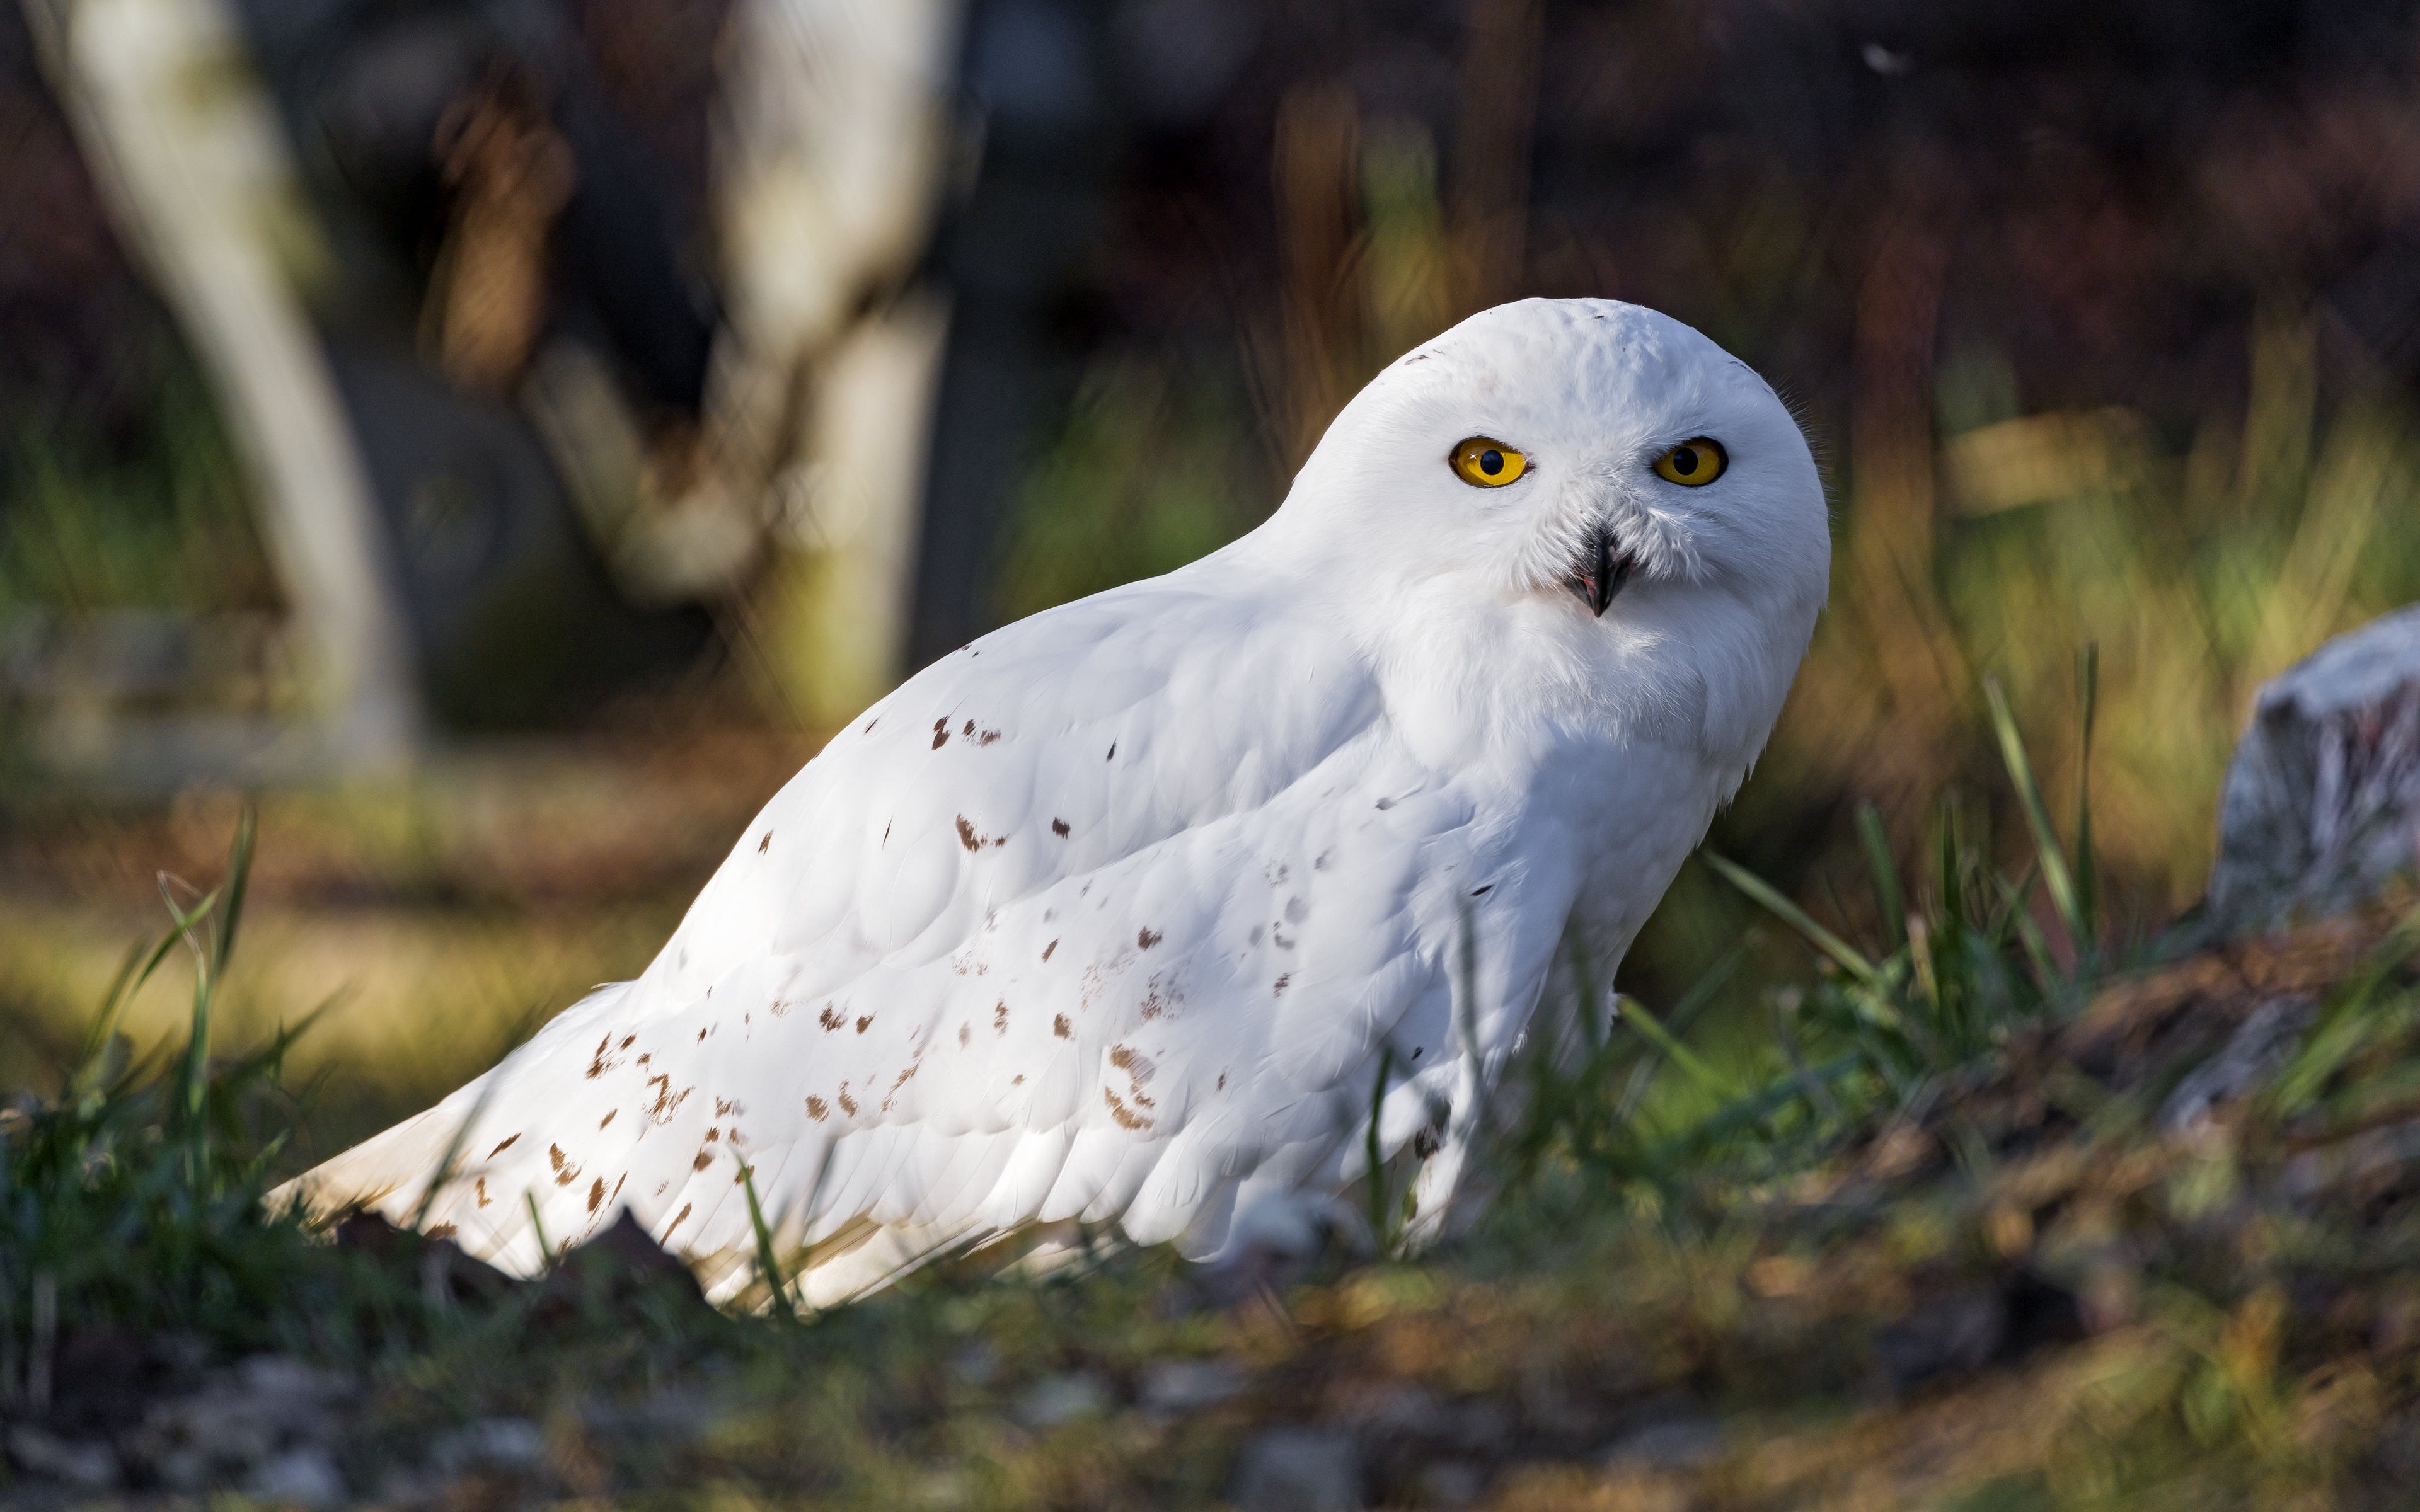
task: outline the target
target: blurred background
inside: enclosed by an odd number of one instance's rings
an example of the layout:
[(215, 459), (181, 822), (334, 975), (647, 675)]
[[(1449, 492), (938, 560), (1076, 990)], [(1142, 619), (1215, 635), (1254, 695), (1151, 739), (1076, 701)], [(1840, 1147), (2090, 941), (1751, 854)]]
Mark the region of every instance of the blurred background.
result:
[[(2118, 918), (2139, 933), (2192, 904), (2208, 872), (2217, 783), (2257, 684), (2330, 635), (2420, 594), (2420, 7), (2383, 0), (1986, 4), (1971, 0), (8, 0), (0, 6), (0, 1081), (48, 1074), (132, 939), (163, 923), (161, 873), (209, 886), (246, 795), (261, 805), (260, 865), (231, 1000), (240, 1037), (329, 1005), (299, 1058), (328, 1073), (316, 1136), (335, 1143), (448, 1088), (593, 983), (637, 971), (749, 816), (832, 729), (919, 666), (999, 623), (1189, 560), (1255, 525), (1341, 404), (1386, 362), (1471, 311), (1520, 295), (1610, 295), (1663, 308), (1742, 355), (1792, 399), (1826, 468), (1838, 535), (1832, 603), (1771, 750), (1713, 842), (1852, 928), (1858, 803), (1914, 853), (1949, 794), (1971, 832), (2019, 834), (1996, 777), (1982, 679), (2006, 686), (2058, 810), (2079, 796), (2079, 653), (2099, 648), (2093, 819)], [(1626, 968), (1631, 992), (1668, 1001), (1748, 930), (1747, 912), (1692, 866)], [(1759, 1023), (1746, 984), (1700, 1024), (1711, 1052)], [(135, 1025), (163, 1034), (187, 1004), (155, 984)]]

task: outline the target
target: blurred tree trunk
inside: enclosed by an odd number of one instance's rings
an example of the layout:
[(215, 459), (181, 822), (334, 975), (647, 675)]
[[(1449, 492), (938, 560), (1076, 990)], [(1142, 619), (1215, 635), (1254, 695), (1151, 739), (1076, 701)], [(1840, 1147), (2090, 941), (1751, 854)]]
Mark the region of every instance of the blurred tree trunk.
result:
[(289, 631), (335, 761), (353, 769), (393, 766), (408, 759), (422, 732), (411, 643), (385, 555), (369, 480), (321, 347), (296, 293), (322, 258), (270, 107), (252, 80), (234, 22), (211, 0), (24, 0), (47, 68), (129, 242), (139, 248), (210, 378), (225, 421), (243, 458), (292, 618)]

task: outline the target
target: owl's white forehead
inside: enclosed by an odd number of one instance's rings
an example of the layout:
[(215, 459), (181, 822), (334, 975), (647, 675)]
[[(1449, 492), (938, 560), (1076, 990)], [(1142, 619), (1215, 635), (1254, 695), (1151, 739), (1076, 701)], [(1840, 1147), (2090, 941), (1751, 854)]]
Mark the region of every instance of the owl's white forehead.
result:
[(1701, 411), (1710, 407), (1770, 401), (1770, 391), (1750, 369), (1695, 330), (1657, 312), (1618, 301), (1532, 299), (1497, 307), (1470, 317), (1402, 358), (1377, 381), (1403, 401), (1441, 400), (1499, 408), (1540, 420), (1584, 419), (1601, 423), (1617, 413), (1650, 424), (1660, 415)]

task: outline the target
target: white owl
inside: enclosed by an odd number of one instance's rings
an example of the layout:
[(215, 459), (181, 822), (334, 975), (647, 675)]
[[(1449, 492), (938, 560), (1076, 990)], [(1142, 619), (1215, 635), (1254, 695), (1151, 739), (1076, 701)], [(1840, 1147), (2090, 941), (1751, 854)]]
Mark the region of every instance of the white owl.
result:
[(812, 1303), (858, 1295), (930, 1255), (1069, 1224), (1218, 1257), (1264, 1209), (1358, 1180), (1382, 1064), (1381, 1149), (1413, 1148), (1415, 1227), (1435, 1225), (1464, 1166), (1478, 1101), (1524, 1032), (1568, 926), (1611, 968), (1765, 743), (1826, 594), (1828, 514), (1810, 453), (1790, 412), (1755, 373), (1687, 326), (1620, 301), (1530, 300), (1479, 314), (1391, 364), (1342, 410), (1265, 524), (1202, 561), (1011, 625), (924, 670), (840, 733), (764, 808), (644, 973), (594, 994), (443, 1103), (300, 1179), (315, 1210), (359, 1205), (450, 1231), (469, 1251), (523, 1273), (628, 1211), (724, 1297), (754, 1279), (752, 1190)]

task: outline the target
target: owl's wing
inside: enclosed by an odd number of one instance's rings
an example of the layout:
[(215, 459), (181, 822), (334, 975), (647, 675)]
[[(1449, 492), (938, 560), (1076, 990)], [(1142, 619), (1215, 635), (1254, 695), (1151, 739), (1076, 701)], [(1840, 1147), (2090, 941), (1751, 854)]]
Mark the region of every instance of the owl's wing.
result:
[[(1016, 624), (927, 669), (835, 739), (757, 816), (647, 972), (574, 1007), (503, 1064), (439, 1106), (303, 1179), (318, 1207), (358, 1200), (446, 1227), (472, 1251), (525, 1271), (628, 1207), (651, 1231), (737, 1288), (753, 1247), (749, 1195), (790, 1252), (806, 1245), (811, 1295), (846, 1296), (935, 1249), (1072, 1218), (1215, 1251), (1239, 1206), (1305, 1180), (1370, 1114), (1373, 1067), (1390, 1051), (1386, 1140), (1400, 1143), (1469, 1079), (1447, 954), (1459, 928), (1484, 935), (1490, 1002), (1528, 1007), (1570, 902), (1572, 881), (1469, 785), (1408, 759), (1370, 674), (1335, 634), (1222, 577), (1218, 560)], [(446, 1149), (460, 1158), (434, 1199), (426, 1193)]]

